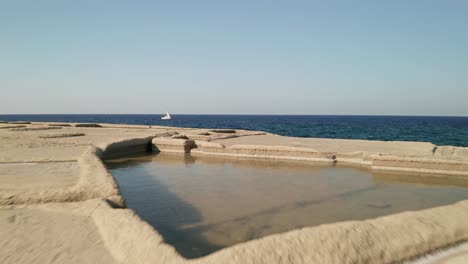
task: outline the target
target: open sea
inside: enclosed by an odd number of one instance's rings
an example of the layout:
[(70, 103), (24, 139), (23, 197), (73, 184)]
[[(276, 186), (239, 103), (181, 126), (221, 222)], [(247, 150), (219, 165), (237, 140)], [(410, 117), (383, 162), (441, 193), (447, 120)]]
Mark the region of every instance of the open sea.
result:
[(440, 117), (418, 116), (344, 116), (322, 115), (176, 115), (172, 115), (172, 120), (161, 120), (159, 115), (130, 114), (132, 115), (84, 114), (86, 115), (0, 115), (0, 120), (7, 121), (36, 121), (59, 122), (75, 122), (98, 123), (155, 125), (202, 128), (224, 128), (254, 130), (264, 131), (286, 136), (301, 137), (356, 139), (394, 141), (414, 141), (431, 142), (437, 145), (447, 145), (468, 147), (468, 117)]

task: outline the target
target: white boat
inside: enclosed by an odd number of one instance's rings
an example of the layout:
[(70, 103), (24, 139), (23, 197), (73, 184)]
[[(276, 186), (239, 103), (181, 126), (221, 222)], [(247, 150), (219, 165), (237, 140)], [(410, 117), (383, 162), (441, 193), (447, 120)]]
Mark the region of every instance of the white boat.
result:
[(162, 116), (161, 119), (164, 120), (170, 120), (171, 118), (170, 114), (167, 112), (166, 111), (166, 115)]

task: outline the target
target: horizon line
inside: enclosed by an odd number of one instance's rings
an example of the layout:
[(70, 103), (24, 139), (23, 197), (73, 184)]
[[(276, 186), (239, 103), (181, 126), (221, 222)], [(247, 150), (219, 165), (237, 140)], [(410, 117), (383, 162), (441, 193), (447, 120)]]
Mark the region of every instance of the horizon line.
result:
[[(227, 114), (226, 113), (220, 114), (215, 114), (197, 113), (193, 114), (181, 113), (171, 113), (171, 115), (190, 115), (213, 116), (374, 116), (397, 117), (468, 117), (468, 115), (414, 115), (392, 114), (235, 114), (231, 113)], [(130, 113), (126, 114), (118, 113), (66, 113), (62, 114), (52, 113), (54, 114), (46, 113), (39, 113), (30, 114), (32, 113), (12, 114), (1, 114), (0, 112), (0, 116), (14, 116), (29, 115), (33, 116), (46, 115), (104, 115), (164, 115), (164, 113)]]

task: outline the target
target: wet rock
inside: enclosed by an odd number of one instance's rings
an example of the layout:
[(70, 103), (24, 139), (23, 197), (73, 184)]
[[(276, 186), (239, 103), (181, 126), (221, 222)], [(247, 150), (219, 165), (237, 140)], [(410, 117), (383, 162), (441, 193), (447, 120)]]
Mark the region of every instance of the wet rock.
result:
[(186, 135), (180, 134), (176, 134), (178, 135), (173, 135), (172, 138), (177, 139), (189, 139)]
[(101, 125), (94, 123), (79, 123), (81, 124), (76, 124), (75, 127), (85, 127), (98, 128), (102, 127)]
[(12, 124), (31, 124), (31, 122), (27, 121), (10, 121), (7, 123)]
[(157, 134), (154, 136), (159, 137), (171, 137), (175, 135), (177, 135), (180, 133), (176, 132), (166, 132), (164, 133)]
[(213, 129), (211, 130), (210, 131), (210, 132), (219, 133), (236, 133), (236, 130), (230, 129)]
[(63, 127), (31, 127), (29, 128), (25, 127), (23, 128), (17, 128), (9, 130), (11, 131), (32, 131), (49, 130), (56, 129), (60, 129)]
[(72, 137), (85, 136), (85, 134), (83, 133), (66, 133), (62, 134), (58, 134), (42, 135), (38, 137), (40, 138), (63, 138)]
[(14, 125), (10, 126), (1, 126), (0, 129), (10, 129), (19, 128), (23, 128), (27, 126), (24, 125)]
[(69, 124), (50, 124), (47, 126), (56, 127), (71, 127), (71, 125)]

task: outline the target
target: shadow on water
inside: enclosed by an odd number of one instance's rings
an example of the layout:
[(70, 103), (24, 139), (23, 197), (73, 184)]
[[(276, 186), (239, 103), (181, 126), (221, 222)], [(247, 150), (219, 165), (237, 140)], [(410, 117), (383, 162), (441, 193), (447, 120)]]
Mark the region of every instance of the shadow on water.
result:
[[(347, 220), (361, 220), (403, 211), (415, 210), (452, 203), (456, 201), (468, 198), (468, 193), (459, 187), (468, 187), (468, 179), (457, 179), (442, 177), (422, 177), (418, 175), (383, 173), (371, 173), (365, 169), (347, 167), (345, 171), (337, 165), (331, 171), (329, 166), (322, 165), (312, 166), (308, 163), (214, 158), (203, 158), (186, 155), (163, 155), (159, 154), (124, 158), (106, 161), (106, 165), (117, 180), (129, 208), (133, 209), (139, 216), (157, 229), (167, 243), (173, 246), (178, 253), (187, 258), (195, 258), (204, 256), (231, 245), (271, 234), (309, 226)], [(284, 179), (289, 176), (287, 182), (268, 186), (269, 181)], [(230, 181), (233, 179), (250, 179), (246, 181)], [(249, 175), (250, 168), (259, 169)], [(222, 198), (229, 196), (234, 202)], [(292, 195), (299, 195), (293, 199), (288, 198)], [(259, 188), (266, 183), (268, 188)], [(256, 203), (245, 202), (245, 198)], [(246, 208), (255, 208), (255, 210), (243, 210)], [(252, 183), (251, 179), (261, 179)], [(266, 171), (273, 173), (261, 174)]]
[[(203, 235), (206, 231), (216, 229), (216, 232), (222, 232), (226, 224), (240, 226), (248, 225), (249, 220), (265, 216), (277, 214), (281, 211), (323, 203), (327, 199), (309, 200), (266, 209), (266, 210), (221, 222), (200, 225), (203, 220), (202, 213), (189, 203), (179, 198), (176, 194), (172, 192), (155, 176), (159, 171), (148, 171), (147, 165), (155, 161), (162, 162), (166, 165), (190, 166), (196, 162), (209, 166), (214, 165), (218, 166), (227, 160), (223, 158), (202, 159), (188, 155), (162, 155), (135, 156), (107, 161), (106, 165), (121, 186), (121, 191), (126, 200), (128, 207), (132, 209), (144, 220), (157, 229), (167, 243), (173, 246), (179, 254), (187, 258), (195, 258), (207, 255), (226, 247), (226, 245), (217, 245), (206, 239)], [(279, 161), (275, 162), (258, 160), (233, 160), (229, 162), (241, 167), (279, 167), (284, 166), (284, 162)], [(290, 170), (313, 168), (311, 165), (298, 162)], [(343, 194), (342, 197), (375, 188), (371, 187)], [(253, 232), (249, 240), (259, 237), (250, 228), (248, 232)], [(320, 168), (325, 166), (323, 165), (313, 167)]]
[(138, 216), (156, 228), (163, 238), (166, 243), (172, 245), (178, 253), (187, 258), (195, 258), (207, 255), (224, 247), (208, 242), (201, 234), (202, 230), (188, 230), (181, 228), (185, 225), (193, 224), (201, 221), (202, 217), (199, 211), (190, 204), (182, 200), (165, 187), (158, 179), (146, 171), (141, 161), (130, 161), (115, 163), (111, 162), (106, 164), (108, 169), (112, 170), (119, 184), (126, 187), (121, 189), (121, 193), (125, 197), (128, 207), (134, 210)]

